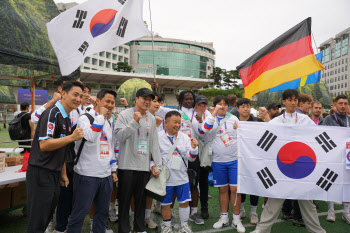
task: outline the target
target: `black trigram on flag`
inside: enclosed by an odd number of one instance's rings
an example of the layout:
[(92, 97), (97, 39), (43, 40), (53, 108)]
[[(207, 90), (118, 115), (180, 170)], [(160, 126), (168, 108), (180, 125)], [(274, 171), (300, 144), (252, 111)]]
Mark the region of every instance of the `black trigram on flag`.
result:
[(124, 3), (128, 0), (118, 0), (118, 2), (122, 4), (123, 6), (124, 4)]
[(87, 13), (87, 11), (77, 10), (76, 16), (77, 20), (75, 20), (72, 27), (75, 28), (82, 28), (82, 27), (84, 23), (83, 19), (86, 19)]
[(128, 23), (128, 20), (123, 17), (122, 18), (120, 23), (116, 34), (121, 37), (124, 38), (125, 31)]
[(267, 167), (265, 167), (265, 168), (257, 172), (257, 174), (261, 181), (265, 187), (267, 189), (277, 183), (277, 182)]
[(330, 190), (329, 189), (335, 181), (337, 179), (338, 175), (339, 174), (337, 174), (329, 169), (330, 168), (327, 168), (316, 184), (318, 186), (326, 191)]
[(259, 147), (267, 152), (273, 143), (274, 143), (277, 138), (277, 136), (273, 134), (267, 130), (266, 130), (264, 134), (257, 144), (258, 147), (259, 145)]
[(315, 138), (318, 143), (319, 143), (326, 153), (327, 153), (336, 147), (336, 145), (330, 138), (326, 132), (323, 132), (323, 133), (319, 135), (316, 137)]
[(84, 42), (78, 50), (82, 53), (85, 54), (86, 51), (89, 46), (89, 45), (85, 40)]

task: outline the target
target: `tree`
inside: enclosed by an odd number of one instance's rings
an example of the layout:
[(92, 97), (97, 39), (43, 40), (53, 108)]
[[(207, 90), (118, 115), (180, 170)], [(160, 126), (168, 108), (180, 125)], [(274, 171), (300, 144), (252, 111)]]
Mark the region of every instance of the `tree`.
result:
[(241, 79), (238, 70), (229, 70), (231, 71), (227, 71), (224, 73), (224, 77), (223, 80), (224, 84), (223, 85), (229, 89), (232, 88), (237, 88), (240, 86), (236, 83), (239, 83), (235, 80), (240, 79)]
[(222, 77), (226, 71), (227, 70), (222, 69), (219, 67), (215, 67), (213, 71), (213, 72), (212, 74), (211, 72), (210, 79), (214, 79), (214, 87), (216, 86), (217, 88), (221, 88), (222, 84)]
[(119, 72), (131, 72), (133, 68), (131, 68), (133, 67), (129, 65), (128, 62), (119, 62), (118, 61), (117, 66), (114, 70), (117, 70)]

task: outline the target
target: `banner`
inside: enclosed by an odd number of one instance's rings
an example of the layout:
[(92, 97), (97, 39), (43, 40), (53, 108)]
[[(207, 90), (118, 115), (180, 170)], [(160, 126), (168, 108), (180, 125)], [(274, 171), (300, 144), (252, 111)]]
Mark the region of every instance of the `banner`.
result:
[[(43, 105), (48, 102), (48, 91), (46, 90), (40, 90), (36, 89), (35, 92), (35, 104), (38, 105)], [(31, 95), (30, 89), (20, 89), (19, 87), (18, 92), (18, 96), (17, 103), (20, 104), (24, 102), (29, 102), (27, 103), (31, 104), (31, 99), (32, 93)]]
[(109, 50), (123, 44), (152, 33), (146, 27), (142, 16), (143, 4), (143, 0), (89, 0), (70, 9), (62, 13), (47, 24), (47, 30), (51, 44), (57, 56), (62, 75), (68, 75), (76, 69), (82, 64), (85, 57), (103, 51)]
[(316, 200), (346, 202), (350, 202), (350, 170), (346, 168), (346, 160), (350, 158), (346, 153), (346, 149), (350, 141), (350, 131), (346, 128), (328, 126), (280, 125), (266, 123), (248, 122), (240, 122), (238, 129), (238, 192), (260, 196), (285, 199)]

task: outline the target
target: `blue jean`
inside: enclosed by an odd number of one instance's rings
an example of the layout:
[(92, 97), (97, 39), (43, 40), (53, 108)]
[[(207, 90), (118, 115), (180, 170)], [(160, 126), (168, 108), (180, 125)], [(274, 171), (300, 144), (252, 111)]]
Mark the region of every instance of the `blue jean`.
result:
[(71, 216), (69, 220), (67, 233), (80, 233), (83, 225), (84, 220), (93, 202), (94, 202), (95, 206), (95, 212), (93, 222), (93, 232), (96, 233), (105, 232), (105, 228), (108, 220), (109, 214), (109, 204), (111, 196), (112, 190), (112, 175), (104, 178), (91, 177), (80, 175), (74, 172), (74, 176), (73, 201), (73, 207)]

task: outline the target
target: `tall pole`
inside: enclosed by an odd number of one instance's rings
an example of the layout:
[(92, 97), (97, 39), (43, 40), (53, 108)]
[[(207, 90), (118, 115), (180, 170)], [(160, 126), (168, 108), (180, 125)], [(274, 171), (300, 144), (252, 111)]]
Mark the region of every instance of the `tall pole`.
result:
[[(33, 69), (33, 77), (31, 79), (31, 112), (34, 113), (35, 109), (35, 80), (34, 82), (35, 74)], [(31, 121), (31, 139), (33, 139), (34, 135), (34, 125)]]

